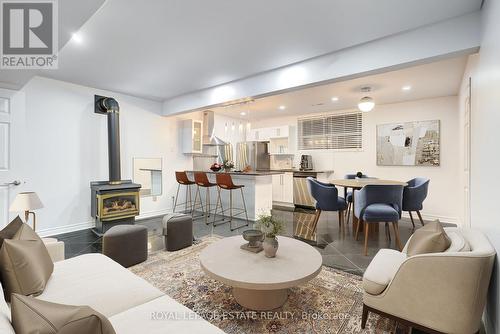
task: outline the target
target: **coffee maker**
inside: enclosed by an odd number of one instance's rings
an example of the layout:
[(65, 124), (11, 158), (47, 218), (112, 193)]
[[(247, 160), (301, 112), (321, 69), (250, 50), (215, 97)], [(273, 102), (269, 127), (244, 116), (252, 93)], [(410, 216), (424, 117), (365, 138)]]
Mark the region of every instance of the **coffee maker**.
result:
[(301, 156), (300, 169), (302, 171), (306, 171), (313, 170), (312, 156), (310, 155), (303, 155)]

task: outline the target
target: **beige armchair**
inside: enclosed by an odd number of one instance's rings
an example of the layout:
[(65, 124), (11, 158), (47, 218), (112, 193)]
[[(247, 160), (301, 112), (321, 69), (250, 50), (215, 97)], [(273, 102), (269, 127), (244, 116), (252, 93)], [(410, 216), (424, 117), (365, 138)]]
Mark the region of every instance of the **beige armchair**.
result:
[(379, 251), (368, 267), (363, 277), (364, 301), (361, 327), (365, 328), (369, 312), (380, 314), (394, 319), (403, 324), (432, 333), (446, 333), (469, 334), (478, 332), (486, 298), (496, 252), (486, 236), (478, 230), (453, 228), (445, 228), (446, 232), (452, 241), (450, 248), (444, 252), (418, 255), (407, 257), (405, 247), (402, 252), (388, 249), (383, 249)]

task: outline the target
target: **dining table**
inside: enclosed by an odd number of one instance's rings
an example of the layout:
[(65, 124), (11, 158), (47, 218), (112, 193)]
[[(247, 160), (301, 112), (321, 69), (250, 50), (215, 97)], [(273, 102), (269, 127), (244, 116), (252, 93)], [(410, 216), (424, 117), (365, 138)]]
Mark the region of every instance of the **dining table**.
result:
[(329, 180), (329, 183), (333, 185), (343, 187), (348, 190), (350, 187), (353, 191), (352, 202), (352, 218), (353, 226), (357, 226), (358, 219), (355, 215), (355, 209), (354, 211), (355, 204), (355, 200), (354, 191), (362, 189), (365, 185), (400, 185), (404, 187), (408, 185), (407, 182), (400, 181), (396, 180), (380, 179), (376, 178), (358, 178), (354, 179), (335, 179)]

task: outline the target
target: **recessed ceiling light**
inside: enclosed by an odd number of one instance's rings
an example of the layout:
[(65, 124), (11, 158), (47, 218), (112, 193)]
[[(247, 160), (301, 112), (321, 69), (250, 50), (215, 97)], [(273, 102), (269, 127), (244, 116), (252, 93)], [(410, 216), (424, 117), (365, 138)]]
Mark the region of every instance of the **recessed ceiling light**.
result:
[(286, 106), (282, 105), (280, 105), (279, 108), (281, 110), (285, 110), (286, 108)]
[(241, 112), (240, 113), (241, 116), (245, 116), (246, 114), (247, 113), (243, 111)]
[(337, 97), (333, 97), (332, 96), (331, 101), (336, 102), (340, 99)]
[(404, 91), (408, 91), (411, 90), (412, 87), (410, 85), (406, 85), (402, 87), (403, 92)]
[(71, 39), (73, 41), (79, 44), (81, 44), (83, 41), (82, 36), (78, 33), (73, 33)]

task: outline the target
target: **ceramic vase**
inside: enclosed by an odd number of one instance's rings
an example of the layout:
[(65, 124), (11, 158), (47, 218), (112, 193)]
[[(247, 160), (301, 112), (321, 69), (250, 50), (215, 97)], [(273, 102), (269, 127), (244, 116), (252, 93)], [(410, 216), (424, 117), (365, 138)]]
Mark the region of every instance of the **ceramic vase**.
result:
[(265, 256), (270, 258), (275, 257), (279, 246), (277, 238), (275, 237), (272, 238), (266, 237), (263, 243), (263, 247), (265, 254)]

